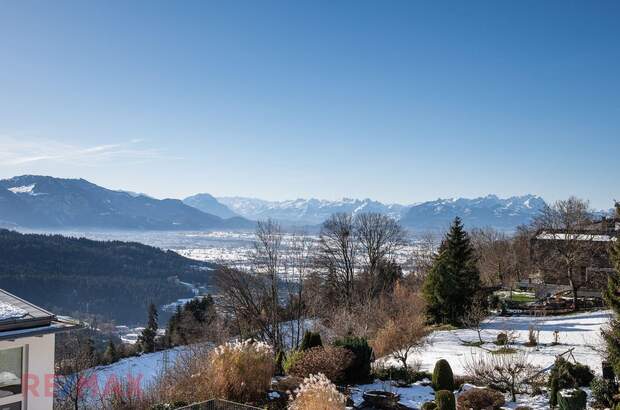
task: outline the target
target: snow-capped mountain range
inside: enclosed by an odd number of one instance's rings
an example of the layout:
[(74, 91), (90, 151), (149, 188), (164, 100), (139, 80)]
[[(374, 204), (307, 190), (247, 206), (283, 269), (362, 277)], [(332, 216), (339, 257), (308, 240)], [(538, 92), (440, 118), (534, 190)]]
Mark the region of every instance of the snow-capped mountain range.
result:
[(225, 205), (236, 214), (254, 220), (271, 218), (287, 223), (302, 225), (314, 225), (319, 224), (336, 212), (356, 213), (363, 212), (381, 212), (398, 220), (406, 227), (417, 229), (444, 229), (456, 216), (460, 216), (468, 227), (478, 227), (489, 226), (504, 230), (512, 230), (518, 225), (528, 223), (546, 204), (541, 197), (533, 195), (516, 196), (508, 198), (500, 198), (495, 195), (489, 195), (484, 197), (469, 199), (462, 198), (454, 199), (441, 199), (408, 205), (394, 204), (385, 204), (369, 199), (353, 199), (345, 198), (339, 201), (333, 201), (314, 199), (300, 199), (285, 201), (268, 201), (254, 198), (236, 197), (217, 197), (218, 202)]
[(258, 220), (270, 218), (290, 223), (312, 225), (321, 223), (335, 213), (350, 213), (354, 214), (362, 212), (377, 212), (386, 214), (396, 219), (400, 219), (405, 206), (397, 204), (385, 204), (369, 199), (358, 199), (344, 198), (338, 201), (321, 200), (313, 198), (282, 201), (270, 201), (252, 198), (236, 197), (221, 197), (216, 199), (240, 216), (252, 215), (251, 219)]
[(513, 230), (516, 226), (529, 223), (546, 203), (539, 196), (529, 195), (501, 198), (494, 195), (471, 199), (441, 199), (409, 205), (387, 204), (370, 199), (356, 199), (346, 198), (336, 201), (316, 199), (299, 199), (284, 201), (272, 201), (242, 197), (226, 197), (216, 198), (206, 193), (194, 195), (183, 200), (173, 199), (157, 199), (138, 193), (106, 189), (82, 179), (62, 179), (45, 176), (25, 175), (0, 181), (0, 226), (12, 226), (58, 228), (82, 227), (114, 229), (169, 230), (208, 230), (253, 229), (256, 221), (271, 218), (279, 221), (285, 226), (303, 226), (316, 227), (335, 213), (352, 213), (373, 212), (382, 213), (400, 221), (402, 225), (414, 231), (445, 229), (456, 216), (461, 217), (467, 228), (488, 226), (503, 230)]

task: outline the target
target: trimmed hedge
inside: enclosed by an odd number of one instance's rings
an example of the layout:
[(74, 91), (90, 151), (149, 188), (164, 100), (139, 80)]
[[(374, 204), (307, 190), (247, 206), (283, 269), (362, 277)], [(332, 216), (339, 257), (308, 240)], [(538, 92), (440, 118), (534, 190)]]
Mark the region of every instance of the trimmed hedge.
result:
[(371, 380), (371, 363), (373, 355), (373, 350), (369, 345), (365, 338), (357, 337), (348, 337), (334, 342), (334, 346), (341, 347), (351, 351), (355, 356), (352, 363), (345, 371), (345, 377), (348, 382), (361, 382)]
[(452, 391), (445, 390), (441, 390), (436, 393), (435, 398), (436, 405), (438, 410), (456, 410), (456, 404), (455, 397)]
[(452, 370), (448, 362), (444, 359), (440, 359), (435, 365), (432, 377), (432, 381), (433, 387), (435, 391), (443, 390), (454, 391), (455, 388), (454, 383), (454, 378)]

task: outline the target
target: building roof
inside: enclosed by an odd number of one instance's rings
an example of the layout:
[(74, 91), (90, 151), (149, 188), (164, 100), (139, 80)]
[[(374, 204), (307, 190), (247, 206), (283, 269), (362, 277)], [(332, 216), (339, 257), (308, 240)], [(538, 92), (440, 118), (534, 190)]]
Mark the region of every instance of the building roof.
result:
[(60, 319), (55, 315), (0, 288), (0, 340), (12, 339), (61, 331), (77, 326), (77, 324), (64, 319)]
[(616, 241), (618, 237), (614, 236), (605, 234), (583, 233), (573, 233), (569, 234), (561, 232), (555, 232), (541, 231), (536, 237), (536, 239), (543, 240), (554, 240), (558, 241), (569, 240), (588, 241), (597, 242), (605, 242)]

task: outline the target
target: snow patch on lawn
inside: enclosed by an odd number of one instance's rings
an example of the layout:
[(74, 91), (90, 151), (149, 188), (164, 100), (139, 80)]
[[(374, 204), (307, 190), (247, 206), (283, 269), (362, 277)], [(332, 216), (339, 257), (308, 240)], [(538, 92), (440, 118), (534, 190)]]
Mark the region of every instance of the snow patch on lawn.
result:
[[(486, 343), (480, 347), (465, 346), (463, 342), (478, 342), (478, 336), (475, 330), (461, 329), (446, 331), (434, 331), (428, 338), (428, 344), (409, 358), (408, 363), (412, 365), (420, 364), (422, 370), (432, 371), (437, 360), (446, 358), (456, 375), (465, 375), (465, 363), (474, 356), (488, 354), (487, 350), (494, 350), (498, 348), (493, 342), (499, 333), (510, 331), (516, 335), (517, 339), (513, 347), (526, 353), (531, 363), (542, 368), (547, 368), (554, 363), (556, 356), (574, 348), (572, 353), (577, 361), (588, 365), (598, 374), (602, 374), (600, 350), (604, 347), (600, 329), (607, 324), (611, 317), (611, 311), (593, 311), (566, 315), (541, 317), (525, 316), (501, 317), (490, 317), (483, 325), (482, 338)], [(539, 331), (539, 345), (534, 347), (526, 347), (522, 344), (528, 341), (528, 330), (531, 325)], [(389, 357), (385, 362), (390, 365), (399, 366), (399, 362)], [(555, 331), (559, 332), (559, 345), (553, 345)]]

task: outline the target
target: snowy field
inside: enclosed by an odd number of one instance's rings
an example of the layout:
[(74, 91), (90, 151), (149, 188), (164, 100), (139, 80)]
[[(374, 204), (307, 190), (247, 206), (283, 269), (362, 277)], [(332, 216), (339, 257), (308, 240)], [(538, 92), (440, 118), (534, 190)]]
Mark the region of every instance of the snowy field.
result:
[[(447, 359), (456, 375), (464, 375), (464, 364), (473, 356), (488, 353), (483, 349), (492, 350), (499, 348), (493, 343), (500, 332), (514, 332), (518, 337), (513, 347), (526, 353), (530, 362), (543, 368), (552, 365), (556, 356), (572, 348), (575, 360), (588, 365), (598, 374), (602, 373), (600, 351), (603, 342), (600, 333), (601, 327), (609, 322), (611, 311), (595, 311), (568, 315), (540, 317), (525, 316), (503, 317), (494, 317), (486, 321), (483, 325), (482, 338), (486, 343), (480, 347), (465, 346), (463, 342), (478, 342), (478, 336), (475, 330), (436, 331), (429, 336), (427, 345), (419, 352), (413, 355), (409, 361), (411, 365), (419, 363), (422, 370), (432, 371), (436, 360)], [(526, 347), (522, 344), (528, 341), (528, 330), (530, 325), (539, 330), (539, 345), (535, 347)], [(552, 345), (555, 331), (559, 332), (559, 345)], [(389, 362), (396, 364), (393, 360)]]

